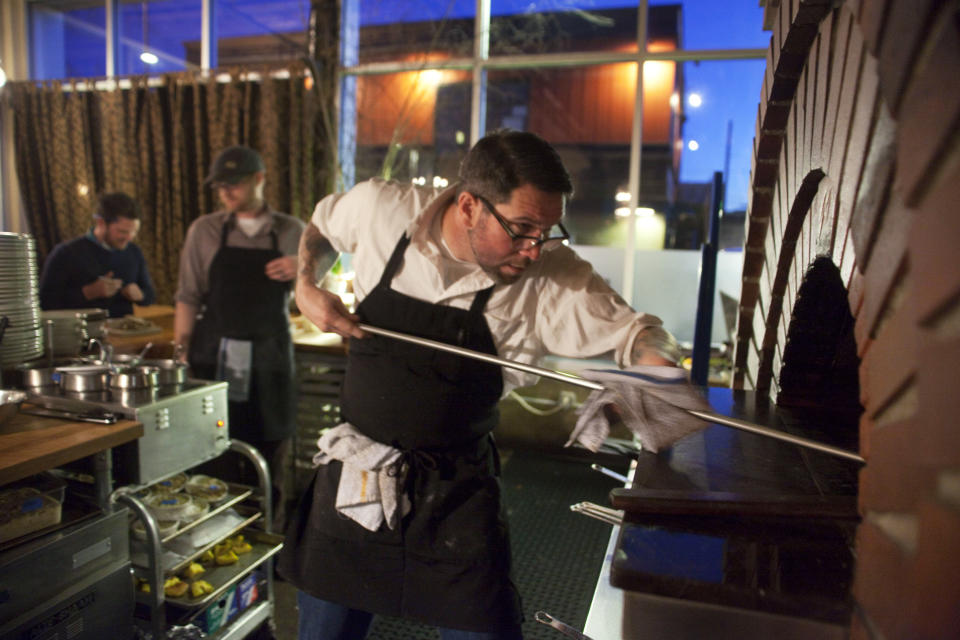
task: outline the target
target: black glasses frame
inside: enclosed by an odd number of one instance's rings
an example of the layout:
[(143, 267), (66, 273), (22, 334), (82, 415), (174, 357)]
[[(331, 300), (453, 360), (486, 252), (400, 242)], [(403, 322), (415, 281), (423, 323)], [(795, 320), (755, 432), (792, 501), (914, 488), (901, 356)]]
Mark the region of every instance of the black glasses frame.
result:
[(511, 229), (507, 220), (497, 211), (495, 206), (488, 200), (484, 197), (478, 194), (470, 193), (474, 198), (480, 201), (487, 210), (497, 221), (515, 244), (521, 244), (525, 241), (530, 243), (529, 248), (534, 248), (543, 245), (548, 242), (561, 242), (569, 240), (570, 235), (561, 223), (556, 223), (563, 235), (557, 236), (540, 237), (519, 234)]

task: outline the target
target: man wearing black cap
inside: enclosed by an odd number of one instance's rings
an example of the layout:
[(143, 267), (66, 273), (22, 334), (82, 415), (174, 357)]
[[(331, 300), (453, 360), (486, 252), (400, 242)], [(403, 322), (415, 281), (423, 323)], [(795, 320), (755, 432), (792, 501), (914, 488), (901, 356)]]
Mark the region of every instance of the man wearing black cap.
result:
[[(293, 351), (288, 319), (291, 284), (297, 271), (297, 248), (305, 223), (289, 215), (272, 210), (264, 201), (265, 167), (259, 154), (247, 146), (233, 146), (222, 151), (213, 162), (206, 184), (215, 190), (224, 208), (196, 219), (188, 229), (181, 256), (174, 324), (175, 342), (186, 356), (195, 377), (229, 381), (229, 436), (257, 447), (275, 471), (279, 469), (282, 445), (294, 431)], [(240, 459), (241, 470), (231, 467), (222, 472), (226, 480), (256, 484), (252, 470)]]

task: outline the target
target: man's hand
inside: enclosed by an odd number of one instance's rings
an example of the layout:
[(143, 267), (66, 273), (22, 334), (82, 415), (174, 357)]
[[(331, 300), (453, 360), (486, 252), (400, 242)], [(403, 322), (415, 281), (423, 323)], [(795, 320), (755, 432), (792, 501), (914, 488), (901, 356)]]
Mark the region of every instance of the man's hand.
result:
[(131, 282), (124, 286), (121, 290), (122, 295), (128, 300), (132, 302), (140, 302), (145, 297), (139, 286), (135, 283)]
[(350, 313), (338, 295), (330, 291), (318, 287), (303, 275), (297, 279), (295, 294), (297, 305), (301, 312), (322, 331), (335, 333), (345, 337), (363, 338), (366, 334), (358, 327), (359, 316)]
[(89, 300), (112, 297), (119, 291), (122, 285), (122, 280), (113, 277), (113, 272), (111, 271), (106, 274), (97, 278), (98, 279), (82, 287), (82, 292), (85, 298)]
[(268, 277), (273, 280), (283, 282), (287, 282), (293, 280), (297, 272), (297, 260), (296, 256), (283, 256), (268, 262), (265, 266), (265, 272)]

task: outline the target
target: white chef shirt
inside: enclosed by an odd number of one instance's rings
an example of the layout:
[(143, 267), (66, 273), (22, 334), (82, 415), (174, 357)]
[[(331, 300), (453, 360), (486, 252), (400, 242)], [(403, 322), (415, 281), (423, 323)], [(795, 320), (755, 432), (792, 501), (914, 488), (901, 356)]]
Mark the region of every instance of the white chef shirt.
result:
[[(331, 194), (317, 204), (311, 220), (337, 251), (353, 253), (354, 289), (358, 303), (375, 287), (395, 246), (405, 231), (412, 239), (401, 266), (390, 284), (395, 291), (431, 303), (468, 309), (476, 293), (493, 285), (495, 281), (479, 266), (455, 260), (441, 245), (434, 222), (456, 195), (456, 185), (441, 190), (373, 178), (343, 193)], [(619, 367), (630, 366), (630, 350), (637, 334), (644, 328), (663, 324), (657, 316), (635, 312), (597, 273), (568, 246), (541, 252), (540, 259), (532, 263), (515, 283), (497, 286), (483, 311), (500, 358), (534, 365), (547, 353), (570, 358), (593, 358), (612, 352)], [(504, 391), (536, 383), (536, 375), (504, 368)]]

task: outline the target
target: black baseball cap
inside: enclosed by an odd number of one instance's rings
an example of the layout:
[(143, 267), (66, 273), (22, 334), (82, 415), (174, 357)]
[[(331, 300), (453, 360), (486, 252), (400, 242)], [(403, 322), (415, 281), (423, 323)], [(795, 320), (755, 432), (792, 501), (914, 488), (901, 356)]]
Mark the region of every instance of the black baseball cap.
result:
[(211, 184), (221, 182), (233, 184), (248, 176), (265, 170), (261, 156), (257, 151), (245, 146), (239, 145), (226, 148), (215, 159), (211, 167), (209, 175), (205, 180), (205, 184)]

